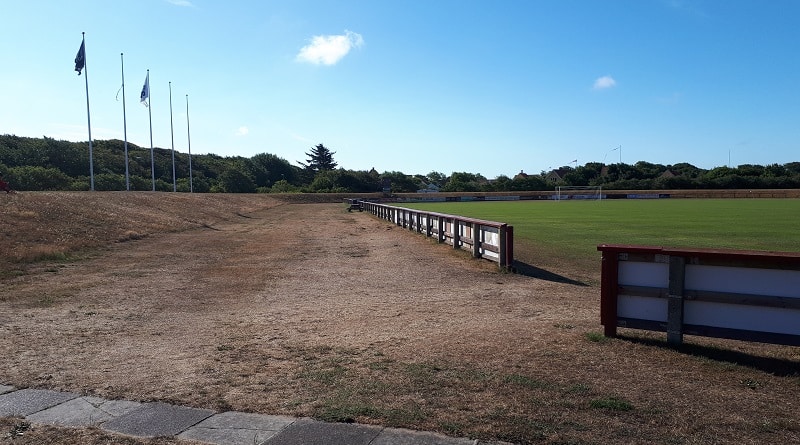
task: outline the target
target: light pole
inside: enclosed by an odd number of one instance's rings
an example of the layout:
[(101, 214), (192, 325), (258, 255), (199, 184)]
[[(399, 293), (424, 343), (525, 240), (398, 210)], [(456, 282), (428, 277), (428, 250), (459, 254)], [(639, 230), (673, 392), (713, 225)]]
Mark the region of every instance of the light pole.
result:
[(608, 151), (605, 155), (603, 159), (603, 164), (605, 164), (605, 161), (607, 157), (607, 155), (614, 151), (619, 151), (619, 159), (620, 165), (622, 162), (622, 147), (620, 144), (619, 146), (615, 148)]

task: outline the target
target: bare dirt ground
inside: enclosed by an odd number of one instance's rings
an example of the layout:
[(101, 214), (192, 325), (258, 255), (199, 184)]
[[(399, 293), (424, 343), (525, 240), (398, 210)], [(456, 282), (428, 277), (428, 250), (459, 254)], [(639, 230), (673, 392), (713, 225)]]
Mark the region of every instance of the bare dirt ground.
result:
[[(205, 408), (312, 417), (332, 421), (357, 421), (519, 443), (583, 444), (594, 443), (800, 443), (800, 352), (798, 348), (698, 339), (680, 350), (665, 347), (660, 335), (632, 332), (617, 340), (600, 337), (598, 273), (578, 270), (567, 279), (551, 270), (537, 269), (527, 274), (501, 274), (492, 263), (478, 260), (362, 213), (347, 213), (343, 204), (299, 204), (264, 196), (145, 193), (25, 193), (0, 198), (0, 383), (23, 387), (51, 388), (104, 397), (143, 401), (157, 400)], [(536, 255), (522, 253), (532, 264)]]

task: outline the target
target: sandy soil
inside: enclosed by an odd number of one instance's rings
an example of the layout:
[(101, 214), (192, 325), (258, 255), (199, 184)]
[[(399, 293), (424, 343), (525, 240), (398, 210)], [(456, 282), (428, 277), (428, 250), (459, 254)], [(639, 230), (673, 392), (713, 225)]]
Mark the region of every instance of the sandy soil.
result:
[[(3, 376), (9, 383), (79, 390), (107, 397), (220, 403), (255, 411), (282, 411), (293, 389), (285, 374), (293, 372), (294, 353), (328, 347), (378, 351), (408, 359), (442, 354), (467, 359), (488, 358), (498, 331), (512, 336), (505, 341), (518, 342), (517, 332), (508, 332), (509, 323), (562, 318), (576, 309), (563, 304), (563, 298), (577, 298), (557, 284), (498, 272), (494, 263), (478, 261), (364, 214), (343, 212), (338, 204), (283, 205), (198, 229), (116, 244), (81, 261), (60, 263), (42, 272), (6, 281), (2, 305)], [(254, 379), (282, 389), (267, 393), (246, 391), (239, 386)], [(553, 296), (552, 304), (534, 308), (524, 303), (543, 293)], [(229, 379), (243, 379), (234, 388)], [(587, 307), (581, 318), (592, 318)]]

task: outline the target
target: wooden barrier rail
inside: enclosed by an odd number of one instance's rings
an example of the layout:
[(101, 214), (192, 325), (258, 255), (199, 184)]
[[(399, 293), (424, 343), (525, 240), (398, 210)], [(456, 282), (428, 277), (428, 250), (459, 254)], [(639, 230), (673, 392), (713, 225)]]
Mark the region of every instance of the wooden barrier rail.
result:
[(683, 334), (800, 346), (800, 253), (743, 251), (707, 249), (678, 249), (655, 247), (616, 245), (600, 245), (596, 248), (602, 252), (601, 317), (605, 335), (611, 337), (616, 336), (618, 326), (622, 327), (666, 332), (669, 344), (682, 344)]
[(513, 270), (513, 227), (505, 223), (481, 220), (472, 218), (404, 208), (365, 201), (359, 201), (363, 210), (369, 212), (378, 217), (415, 232), (424, 234), (428, 237), (436, 237), (437, 241), (451, 245), (455, 249), (461, 249), (470, 251), (473, 257), (487, 259), (498, 263), (500, 268), (506, 270)]

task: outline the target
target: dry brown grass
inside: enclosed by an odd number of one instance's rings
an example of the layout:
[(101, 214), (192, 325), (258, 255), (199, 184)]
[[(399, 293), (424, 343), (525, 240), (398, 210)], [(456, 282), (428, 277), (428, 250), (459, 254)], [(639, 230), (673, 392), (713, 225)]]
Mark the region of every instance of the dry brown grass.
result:
[(32, 244), (25, 246), (20, 246), (12, 255), (13, 261), (24, 264), (50, 260), (55, 261), (66, 260), (67, 256), (67, 249), (62, 246)]
[(158, 400), (194, 406), (383, 424), (520, 443), (578, 444), (599, 443), (705, 444), (710, 443), (797, 443), (800, 439), (798, 348), (693, 338), (682, 349), (667, 348), (661, 335), (622, 330), (626, 338), (606, 339), (600, 335), (597, 272), (547, 264), (525, 275), (499, 274), (492, 263), (477, 261), (365, 214), (348, 214), (342, 204), (285, 204), (265, 196), (57, 193), (14, 195), (16, 211), (43, 215), (58, 204), (65, 211), (58, 218), (7, 218), (13, 212), (0, 213), (3, 230), (0, 247), (19, 253), (30, 243), (68, 247), (68, 261), (20, 263), (16, 256), (6, 263), (17, 272), (0, 276), (0, 383), (48, 388), (141, 401)]
[(18, 445), (57, 445), (70, 444), (95, 445), (200, 445), (200, 443), (163, 437), (149, 439), (135, 438), (106, 432), (96, 428), (63, 428), (44, 425), (33, 425), (21, 418), (9, 417), (0, 417), (0, 442)]

